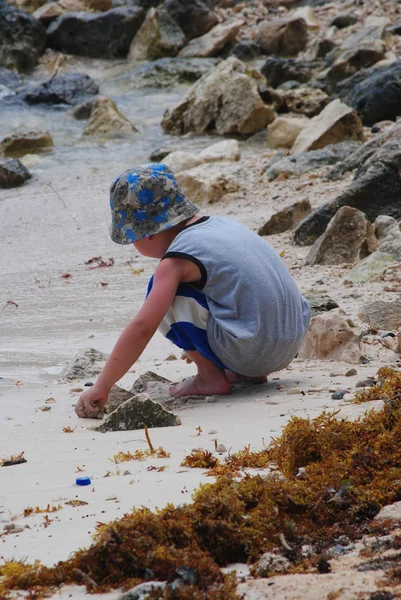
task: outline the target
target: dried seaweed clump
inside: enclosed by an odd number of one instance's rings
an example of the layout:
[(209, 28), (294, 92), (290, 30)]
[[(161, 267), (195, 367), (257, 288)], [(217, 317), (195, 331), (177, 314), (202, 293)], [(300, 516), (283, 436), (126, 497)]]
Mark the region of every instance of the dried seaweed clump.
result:
[(388, 367), (383, 367), (377, 372), (378, 382), (367, 390), (356, 395), (355, 402), (359, 404), (362, 403), (375, 400), (389, 400), (401, 398), (401, 372)]
[(117, 464), (124, 462), (130, 461), (137, 460), (141, 461), (147, 458), (170, 458), (170, 453), (166, 452), (161, 446), (155, 450), (145, 449), (147, 450), (136, 450), (133, 454), (129, 451), (125, 452), (121, 451), (117, 453), (109, 460)]
[[(369, 411), (358, 421), (350, 422), (333, 414), (324, 413), (315, 419), (292, 418), (279, 437), (263, 452), (281, 471), (252, 476), (246, 474), (240, 480), (221, 476), (216, 482), (203, 485), (194, 495), (192, 504), (176, 507), (170, 505), (156, 513), (145, 509), (135, 510), (121, 519), (99, 527), (95, 541), (89, 549), (79, 551), (53, 568), (12, 563), (0, 567), (0, 598), (6, 598), (9, 590), (45, 591), (62, 583), (78, 582), (77, 572), (86, 575), (92, 583), (89, 589), (101, 592), (122, 586), (127, 589), (146, 579), (150, 572), (153, 579), (173, 581), (176, 569), (186, 565), (197, 573), (197, 584), (177, 589), (163, 588), (158, 597), (164, 600), (231, 600), (235, 598), (235, 581), (222, 574), (219, 567), (234, 562), (254, 561), (262, 554), (275, 548), (279, 539), (285, 539), (291, 547), (299, 547), (305, 542), (323, 545), (345, 528), (350, 530), (374, 517), (382, 506), (401, 499), (401, 397), (388, 388), (382, 411)], [(395, 378), (392, 374), (381, 379)]]
[(219, 464), (219, 460), (210, 452), (207, 450), (197, 449), (199, 450), (194, 450), (188, 455), (184, 459), (181, 464), (181, 466), (193, 468), (198, 468), (209, 469), (215, 467)]

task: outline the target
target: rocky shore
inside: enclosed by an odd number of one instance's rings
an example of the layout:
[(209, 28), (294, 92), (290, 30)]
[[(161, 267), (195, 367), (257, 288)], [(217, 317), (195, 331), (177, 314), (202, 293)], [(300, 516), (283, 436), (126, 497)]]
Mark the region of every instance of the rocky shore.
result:
[[(151, 508), (190, 503), (192, 491), (210, 480), (201, 469), (181, 469), (181, 462), (194, 450), (210, 451), (218, 458), (248, 447), (261, 452), (292, 418), (316, 419), (324, 411), (338, 411), (337, 420), (363, 417), (366, 407), (379, 411), (399, 397), (383, 395), (365, 404), (357, 404), (358, 395), (383, 382), (379, 368), (401, 369), (401, 2), (394, 0), (57, 0), (0, 0), (0, 221), (2, 282), (0, 324), (4, 345), (0, 365), (1, 428), (0, 459), (25, 453), (29, 462), (0, 470), (0, 558), (4, 562), (25, 557), (49, 566), (90, 542), (97, 523), (114, 520), (135, 505)], [(141, 304), (154, 264), (131, 250), (116, 248), (108, 238), (108, 188), (114, 176), (134, 163), (165, 162), (203, 213), (231, 216), (265, 237), (282, 256), (312, 307), (313, 316), (305, 345), (292, 365), (259, 388), (238, 387), (230, 400), (210, 397), (173, 403), (166, 392), (168, 383), (191, 373), (191, 367), (176, 360), (169, 345), (158, 336), (114, 393), (104, 421), (87, 426), (72, 411), (83, 384), (92, 382), (123, 325)], [(401, 516), (397, 502), (384, 508), (375, 498), (370, 509), (349, 530), (312, 540), (277, 538), (273, 549), (248, 558), (250, 564), (224, 566), (224, 573), (237, 569), (236, 591), (202, 591), (190, 574), (177, 571), (155, 597), (180, 598), (174, 586), (198, 586), (194, 598), (296, 599), (391, 600), (400, 596), (399, 547)], [(142, 463), (128, 463), (129, 477), (106, 461), (117, 452), (142, 449), (144, 424), (152, 428), (151, 437), (171, 452), (170, 471), (164, 472), (165, 459), (150, 453)], [(81, 506), (64, 508), (44, 526), (42, 511), (25, 514), (26, 506), (57, 506), (76, 498), (75, 473), (82, 471), (92, 476), (93, 490)], [(327, 504), (349, 487), (332, 481), (320, 502)], [(153, 585), (142, 582), (126, 599), (146, 598)], [(80, 598), (84, 588), (64, 586), (55, 596)], [(396, 464), (390, 498), (399, 500)], [(269, 473), (244, 467), (247, 476)], [(118, 589), (104, 596), (113, 600), (123, 593)], [(303, 479), (305, 466), (288, 480)], [(350, 472), (338, 481), (353, 480)], [(11, 591), (10, 598), (27, 596)]]

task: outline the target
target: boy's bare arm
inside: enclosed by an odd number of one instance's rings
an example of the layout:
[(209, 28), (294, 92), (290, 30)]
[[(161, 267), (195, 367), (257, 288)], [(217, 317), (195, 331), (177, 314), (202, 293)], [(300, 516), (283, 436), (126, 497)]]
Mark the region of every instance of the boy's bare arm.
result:
[(185, 261), (170, 259), (166, 259), (160, 263), (155, 272), (153, 286), (149, 295), (144, 304), (136, 316), (125, 328), (119, 338), (95, 385), (81, 396), (75, 410), (79, 417), (95, 417), (102, 412), (107, 401), (109, 392), (112, 386), (124, 375), (140, 356), (157, 329), (159, 325), (173, 301), (179, 284), (185, 277)]

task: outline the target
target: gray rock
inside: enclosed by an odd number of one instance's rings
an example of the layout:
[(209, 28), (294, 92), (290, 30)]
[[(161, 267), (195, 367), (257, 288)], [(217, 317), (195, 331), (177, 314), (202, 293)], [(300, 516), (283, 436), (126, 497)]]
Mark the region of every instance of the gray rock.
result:
[(298, 202), (297, 202), (273, 215), (259, 230), (258, 233), (261, 236), (281, 233), (293, 228), (312, 211), (310, 200), (303, 200)]
[[(369, 43), (346, 49), (337, 57), (335, 61), (329, 69), (326, 76), (328, 82), (333, 85), (343, 80), (348, 78), (363, 68), (368, 68), (384, 58), (386, 53), (386, 48), (382, 42)], [(355, 103), (352, 107), (356, 108)]]
[(323, 233), (329, 221), (342, 206), (348, 206), (356, 208), (365, 213), (369, 220), (373, 222), (377, 216), (385, 214), (397, 218), (401, 218), (401, 204), (399, 200), (401, 196), (401, 179), (399, 174), (401, 166), (401, 141), (397, 140), (387, 142), (369, 157), (358, 170), (354, 180), (348, 188), (334, 200), (325, 204), (311, 213), (296, 229), (294, 235), (294, 242), (300, 245), (306, 245), (314, 243), (319, 236)]
[(271, 56), (266, 61), (260, 70), (266, 79), (267, 84), (275, 88), (288, 81), (297, 81), (303, 83), (307, 82), (312, 78), (314, 70), (320, 64), (314, 61), (310, 61), (290, 59), (275, 56)]
[(329, 145), (322, 149), (296, 154), (292, 156), (287, 156), (268, 164), (267, 168), (264, 174), (270, 181), (275, 179), (280, 173), (297, 174), (308, 173), (327, 165), (332, 165), (340, 161), (342, 161), (360, 147), (361, 143), (353, 141), (346, 141), (335, 144)]
[(363, 284), (380, 280), (382, 274), (387, 267), (394, 263), (394, 258), (392, 254), (382, 252), (380, 248), (380, 251), (374, 252), (363, 260), (349, 271), (347, 273), (347, 278), (355, 284)]
[(128, 400), (134, 395), (130, 392), (116, 385), (111, 388), (109, 395), (107, 404), (105, 406), (104, 411), (106, 414), (110, 414), (115, 410), (122, 404)]
[(380, 247), (380, 253), (383, 253), (384, 256), (391, 255), (394, 264), (394, 260), (401, 261), (401, 235), (398, 237), (393, 239), (387, 240), (382, 243)]
[(10, 188), (17, 187), (25, 183), (28, 179), (32, 178), (30, 173), (19, 160), (4, 160), (0, 159), (0, 188)]
[(259, 560), (252, 566), (252, 576), (260, 578), (266, 578), (276, 573), (284, 573), (291, 568), (291, 564), (289, 560), (282, 555), (271, 552), (268, 552), (263, 554)]
[(303, 294), (307, 300), (311, 309), (311, 315), (312, 317), (334, 309), (339, 308), (339, 306), (336, 301), (331, 298), (327, 295), (313, 292), (307, 292)]
[(379, 69), (374, 73), (368, 76), (358, 83), (350, 90), (345, 99), (346, 104), (355, 109), (365, 126), (366, 125), (371, 126), (380, 121), (387, 120), (395, 120), (397, 116), (401, 116), (401, 60), (385, 68)]
[(60, 374), (60, 378), (69, 381), (87, 378), (98, 375), (101, 371), (104, 363), (108, 357), (107, 355), (93, 348), (87, 348), (75, 354), (76, 355), (66, 366)]
[(136, 394), (119, 406), (105, 418), (101, 424), (94, 429), (97, 431), (103, 432), (114, 431), (124, 431), (142, 429), (146, 426), (150, 428), (153, 427), (166, 427), (180, 425), (181, 419), (157, 403), (152, 401), (147, 394)]
[(46, 31), (42, 24), (31, 15), (10, 5), (5, 2), (0, 2), (0, 66), (21, 71), (29, 71), (34, 67), (45, 49), (46, 41)]
[(347, 392), (346, 390), (339, 390), (341, 391), (337, 391), (332, 394), (331, 399), (336, 400), (342, 400), (344, 396)]
[(175, 151), (175, 147), (164, 147), (162, 148), (158, 148), (152, 151), (149, 156), (149, 161), (152, 162), (160, 162), (167, 156), (174, 151)]
[(232, 47), (230, 53), (233, 56), (242, 61), (248, 61), (252, 60), (256, 58), (261, 55), (261, 50), (258, 45), (254, 41), (250, 40), (242, 40), (235, 43)]
[(68, 73), (68, 74), (51, 78), (45, 82), (35, 87), (24, 95), (24, 100), (29, 104), (67, 104), (74, 105), (83, 102), (88, 96), (92, 96), (98, 93), (99, 89), (96, 83), (87, 75), (75, 73)]
[(71, 54), (84, 56), (104, 58), (123, 57), (127, 55), (131, 42), (142, 24), (145, 17), (145, 11), (137, 7), (113, 8), (103, 13), (80, 12), (67, 14), (61, 16), (51, 24), (48, 30), (48, 45), (52, 48)]
[(376, 219), (374, 223), (375, 230), (375, 234), (378, 239), (381, 243), (387, 240), (397, 238), (401, 236), (400, 228), (397, 220), (392, 217), (385, 215), (379, 215)]
[(395, 300), (390, 302), (378, 300), (364, 305), (358, 315), (360, 319), (376, 329), (384, 329), (394, 331), (401, 327), (401, 300)]
[(160, 398), (164, 397), (166, 393), (166, 385), (171, 385), (171, 381), (151, 371), (147, 371), (138, 378), (133, 385), (131, 389), (131, 393), (137, 394), (145, 391), (152, 396), (152, 399), (158, 399), (158, 393), (162, 387), (162, 394)]
[(329, 223), (326, 230), (316, 241), (308, 253), (306, 260), (306, 264), (313, 265), (319, 264), (326, 265), (333, 265), (347, 263), (354, 263), (364, 258), (372, 252), (378, 247), (378, 242), (376, 238), (371, 224), (364, 213), (354, 208), (347, 206), (343, 206), (336, 213)]
[(212, 27), (218, 23), (218, 19), (215, 13), (211, 9), (208, 0), (165, 0), (163, 7), (170, 15), (183, 31), (188, 40), (203, 35), (209, 31)]
[(90, 118), (92, 112), (93, 104), (93, 100), (80, 104), (73, 109), (71, 113), (74, 118), (78, 120), (86, 120)]
[(144, 63), (132, 71), (126, 72), (117, 79), (111, 81), (110, 84), (116, 83), (120, 90), (129, 91), (133, 89), (148, 87), (158, 88), (171, 87), (183, 83), (193, 83), (208, 72), (219, 63), (219, 59), (213, 58), (195, 58), (191, 59), (173, 58), (165, 57), (152, 62)]

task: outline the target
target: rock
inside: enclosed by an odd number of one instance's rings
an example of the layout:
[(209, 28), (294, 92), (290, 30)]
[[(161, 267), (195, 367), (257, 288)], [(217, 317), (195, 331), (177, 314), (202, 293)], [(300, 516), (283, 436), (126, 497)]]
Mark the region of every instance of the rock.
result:
[(17, 187), (21, 185), (31, 178), (31, 174), (29, 172), (19, 160), (4, 160), (0, 159), (0, 188), (10, 188)]
[(216, 450), (216, 452), (222, 454), (227, 452), (227, 450), (224, 444), (218, 444)]
[(90, 100), (90, 101), (80, 104), (73, 109), (71, 113), (74, 118), (78, 120), (86, 120), (90, 118), (92, 111), (93, 104), (94, 100)]
[(202, 36), (218, 23), (217, 15), (210, 9), (208, 0), (166, 0), (163, 5), (165, 9), (179, 26), (189, 40), (196, 37)]
[(119, 597), (118, 600), (147, 600), (150, 593), (162, 590), (166, 587), (166, 582), (152, 581), (148, 581), (150, 582), (145, 582), (138, 585), (133, 588)]
[(267, 578), (276, 573), (284, 573), (291, 568), (291, 564), (289, 560), (283, 556), (272, 552), (268, 552), (263, 554), (259, 560), (251, 567), (251, 573), (253, 577), (263, 578)]
[(163, 148), (158, 148), (152, 151), (149, 156), (149, 161), (152, 162), (162, 162), (165, 157), (169, 155), (172, 151), (175, 151), (174, 148), (166, 147), (161, 147)]
[(291, 156), (284, 157), (269, 163), (264, 174), (271, 182), (282, 173), (294, 175), (311, 172), (324, 166), (331, 165), (343, 160), (361, 144), (355, 142), (349, 141), (336, 144), (330, 145), (320, 150), (316, 150), (302, 153)]
[(125, 72), (117, 78), (108, 82), (113, 87), (111, 92), (115, 93), (113, 89), (117, 86), (120, 93), (126, 93), (138, 88), (151, 87), (161, 88), (166, 87), (171, 87), (183, 83), (193, 83), (205, 74), (209, 72), (219, 61), (214, 58), (205, 59), (199, 58), (190, 59), (168, 58), (162, 58), (152, 62), (145, 63), (140, 65), (132, 71)]
[(103, 432), (114, 431), (124, 431), (142, 429), (146, 426), (150, 428), (153, 427), (166, 427), (180, 425), (181, 419), (157, 403), (152, 401), (147, 394), (136, 394), (119, 406), (105, 418), (101, 424), (94, 429), (97, 431)]
[(241, 157), (239, 145), (238, 141), (233, 139), (229, 139), (219, 142), (215, 143), (201, 151), (199, 155), (203, 162), (239, 161)]
[(399, 172), (401, 165), (401, 143), (396, 139), (387, 142), (376, 151), (371, 154), (359, 168), (351, 185), (333, 201), (325, 204), (311, 213), (296, 229), (294, 235), (294, 242), (300, 245), (307, 245), (313, 243), (324, 231), (328, 223), (340, 207), (347, 205), (363, 211), (372, 223), (377, 216), (385, 214), (401, 219), (401, 205), (399, 201), (401, 194), (401, 179)]
[(47, 26), (57, 18), (62, 15), (74, 12), (85, 11), (106, 11), (112, 8), (112, 0), (59, 0), (55, 2), (50, 2), (43, 5), (34, 12), (34, 16), (46, 26)]
[(171, 398), (169, 391), (169, 387), (172, 383), (171, 381), (153, 372), (149, 371), (141, 375), (134, 383), (130, 391), (133, 394), (145, 392), (150, 396), (152, 400), (164, 405), (168, 406), (174, 403)]
[(264, 128), (268, 124), (274, 120), (275, 114), (273, 109), (265, 105), (259, 95), (256, 81), (247, 75), (245, 65), (232, 56), (218, 65), (193, 85), (188, 91), (180, 103), (174, 108), (165, 112), (162, 124), (164, 131), (169, 134), (177, 135), (187, 133), (191, 131), (195, 133), (208, 133), (249, 135)]
[(393, 331), (401, 327), (401, 300), (395, 300), (390, 302), (379, 300), (363, 305), (358, 315), (360, 319), (376, 329), (385, 329)]
[(401, 501), (399, 501), (386, 506), (384, 506), (374, 518), (374, 520), (396, 521), (397, 522), (401, 521)]
[(386, 28), (389, 23), (388, 18), (376, 17), (372, 17), (365, 20), (363, 28), (346, 37), (342, 42), (339, 49), (344, 50), (355, 48), (361, 44), (373, 44), (377, 41), (380, 41), (386, 37)]
[(327, 295), (313, 292), (308, 292), (303, 294), (307, 300), (311, 309), (311, 315), (312, 317), (334, 309), (339, 308), (338, 303)]
[(384, 58), (386, 54), (386, 48), (382, 41), (374, 41), (376, 42), (366, 43), (343, 51), (338, 57), (329, 69), (326, 76), (328, 81), (333, 85), (351, 76), (361, 69), (370, 67)]
[(89, 96), (97, 94), (99, 90), (97, 84), (87, 75), (76, 73), (68, 73), (68, 74), (51, 78), (45, 82), (33, 88), (24, 95), (24, 100), (29, 104), (68, 104), (73, 105), (81, 103)]
[(305, 48), (308, 39), (307, 24), (303, 18), (278, 19), (271, 21), (262, 21), (258, 26), (255, 41), (265, 54), (272, 54), (277, 56), (290, 57), (297, 56), (299, 52)]
[(331, 39), (327, 38), (322, 38), (324, 39), (317, 40), (312, 44), (309, 55), (311, 59), (315, 60), (319, 59), (326, 58), (329, 53), (337, 46)]
[(311, 359), (332, 360), (354, 363), (359, 363), (361, 356), (361, 349), (360, 344), (362, 337), (362, 330), (352, 326), (343, 309), (337, 308), (311, 318), (309, 328), (303, 345), (298, 355), (299, 358), (307, 360)]
[(367, 257), (349, 271), (347, 273), (347, 277), (353, 284), (362, 284), (374, 281), (380, 281), (382, 274), (387, 267), (394, 263), (394, 257), (390, 254), (379, 251), (373, 253)]
[(235, 176), (229, 169), (225, 169), (221, 166), (228, 163), (207, 163), (186, 171), (182, 172), (177, 175), (177, 180), (184, 192), (195, 204), (214, 203), (221, 199), (226, 194), (239, 191), (241, 187)]
[(373, 379), (366, 379), (358, 381), (355, 385), (355, 388), (368, 388), (374, 386), (377, 382), (377, 380)]
[(199, 154), (195, 154), (190, 152), (178, 151), (173, 151), (167, 155), (163, 161), (165, 165), (166, 165), (176, 174), (182, 171), (185, 171), (191, 169), (200, 165), (203, 161)]
[(306, 264), (313, 265), (319, 264), (328, 265), (333, 265), (347, 263), (354, 263), (364, 258), (378, 247), (378, 242), (374, 234), (374, 229), (364, 213), (352, 207), (342, 206), (337, 212), (333, 218), (329, 223), (325, 232), (316, 241), (308, 253), (306, 260)]
[(297, 387), (293, 387), (295, 388), (291, 388), (287, 391), (287, 395), (298, 395), (302, 394), (302, 392), (301, 388)]
[(69, 381), (73, 381), (79, 379), (89, 378), (98, 375), (101, 371), (104, 363), (108, 357), (107, 355), (92, 348), (87, 348), (79, 352), (76, 355), (66, 366), (60, 374), (60, 379)]
[(22, 156), (28, 153), (31, 153), (44, 148), (53, 147), (53, 140), (48, 132), (26, 131), (28, 132), (20, 131), (22, 132), (12, 134), (4, 138), (0, 143), (0, 154), (16, 156)]
[(344, 14), (340, 14), (333, 18), (330, 23), (330, 26), (333, 26), (339, 29), (343, 29), (353, 25), (357, 23), (358, 22), (358, 18), (350, 13), (346, 13)]
[(131, 134), (138, 131), (130, 121), (119, 112), (114, 101), (104, 96), (100, 96), (93, 101), (90, 118), (82, 134), (87, 136), (92, 135), (114, 135)]
[(233, 56), (242, 61), (248, 61), (252, 60), (256, 58), (260, 55), (261, 51), (258, 45), (254, 41), (250, 40), (241, 40), (236, 43), (233, 46), (230, 53)]
[(310, 118), (318, 115), (329, 102), (329, 98), (327, 94), (321, 90), (312, 88), (299, 87), (299, 88), (289, 90), (279, 91), (279, 94), (282, 100), (281, 111), (283, 111), (302, 114)]
[(125, 57), (128, 52), (131, 42), (141, 26), (145, 16), (144, 10), (136, 7), (113, 8), (103, 13), (80, 12), (62, 15), (48, 27), (48, 46), (66, 53), (97, 58), (106, 58)]
[(193, 39), (179, 52), (178, 56), (183, 58), (202, 57), (213, 57), (218, 55), (230, 42), (234, 41), (241, 27), (245, 22), (241, 20), (235, 20), (231, 21), (227, 21), (219, 24), (214, 27), (207, 33), (202, 36)]
[(305, 119), (286, 117), (278, 117), (268, 126), (267, 133), (267, 146), (270, 148), (291, 148), (299, 134), (306, 125), (307, 121)]
[(292, 59), (288, 59), (280, 57), (273, 56), (268, 58), (262, 67), (261, 72), (270, 86), (275, 88), (288, 81), (297, 81), (303, 83), (308, 82), (312, 77), (316, 63), (309, 61), (300, 61)]
[(29, 71), (36, 65), (46, 46), (46, 31), (42, 24), (32, 16), (23, 11), (11, 6), (5, 2), (0, 4), (0, 67), (5, 67), (19, 71)]
[(129, 60), (133, 62), (139, 62), (145, 60), (154, 60), (163, 57), (168, 57), (175, 56), (184, 45), (186, 40), (184, 33), (177, 24), (171, 17), (167, 11), (160, 8), (152, 8), (148, 13), (145, 20), (131, 44), (129, 51)]
[(304, 19), (308, 28), (313, 30), (320, 29), (320, 24), (316, 16), (316, 14), (312, 8), (308, 6), (309, 7), (299, 7), (292, 13), (291, 18), (294, 19)]
[(354, 368), (347, 370), (347, 372), (345, 374), (346, 377), (349, 377), (354, 376), (358, 374), (357, 370)]
[(107, 404), (105, 405), (104, 412), (107, 414), (111, 413), (115, 410), (122, 404), (133, 397), (132, 393), (116, 385), (111, 388), (109, 395)]
[(357, 114), (350, 108), (337, 99), (329, 103), (320, 114), (311, 119), (296, 139), (292, 149), (293, 154), (324, 148), (325, 146), (346, 140), (356, 140), (360, 141), (364, 140), (363, 126)]
[(396, 219), (392, 217), (385, 215), (379, 215), (374, 222), (375, 235), (382, 244), (385, 240), (394, 239), (400, 237), (401, 233), (400, 227)]
[(341, 390), (334, 392), (331, 397), (331, 399), (336, 400), (342, 400), (347, 392), (346, 390)]
[(401, 235), (396, 238), (390, 239), (383, 242), (380, 247), (380, 252), (387, 255), (391, 255), (393, 259), (393, 264), (395, 260), (401, 261)]
[(355, 109), (364, 124), (370, 126), (382, 120), (391, 120), (395, 121), (396, 117), (401, 115), (401, 61), (397, 61), (389, 66), (380, 69), (364, 78), (349, 91), (345, 99), (346, 104)]
[(332, 169), (327, 173), (326, 178), (330, 180), (337, 180), (342, 179), (343, 175), (347, 172), (360, 167), (365, 163), (365, 161), (387, 142), (400, 139), (401, 135), (401, 122), (395, 124), (383, 134), (374, 137), (363, 144), (359, 144), (354, 151), (350, 152), (347, 157), (345, 157)]
[(309, 200), (301, 200), (282, 210), (276, 213), (259, 229), (258, 234), (262, 236), (265, 235), (272, 235), (282, 233), (290, 229), (292, 229), (311, 212), (312, 208)]

